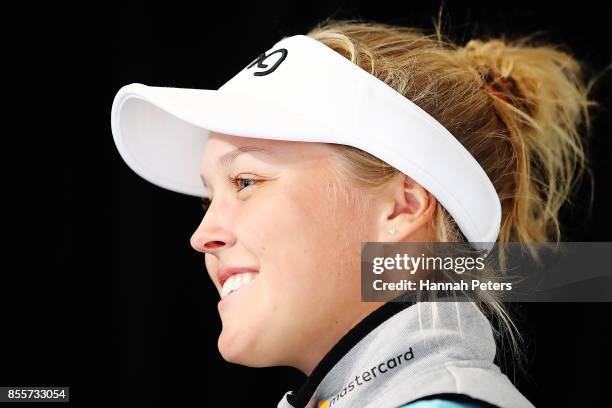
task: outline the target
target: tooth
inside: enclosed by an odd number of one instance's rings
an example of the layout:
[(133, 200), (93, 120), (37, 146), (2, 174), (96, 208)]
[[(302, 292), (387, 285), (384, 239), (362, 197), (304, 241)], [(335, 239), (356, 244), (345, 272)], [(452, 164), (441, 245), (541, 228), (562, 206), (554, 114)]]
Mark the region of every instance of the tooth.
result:
[(236, 290), (245, 285), (251, 281), (255, 278), (256, 273), (248, 272), (236, 274), (227, 279), (224, 284), (222, 290), (221, 297), (225, 296), (231, 292)]
[(231, 292), (233, 288), (234, 280), (235, 282), (235, 276), (237, 275), (231, 275), (225, 282), (223, 286), (222, 293), (223, 297), (224, 296)]
[(221, 296), (223, 297), (229, 293), (229, 280), (226, 280), (223, 285), (222, 290)]
[(233, 275), (232, 290), (233, 291), (234, 291), (240, 287), (240, 284), (241, 274), (235, 274), (237, 275)]
[(244, 273), (242, 279), (242, 286), (246, 285), (248, 283), (254, 279), (254, 273)]

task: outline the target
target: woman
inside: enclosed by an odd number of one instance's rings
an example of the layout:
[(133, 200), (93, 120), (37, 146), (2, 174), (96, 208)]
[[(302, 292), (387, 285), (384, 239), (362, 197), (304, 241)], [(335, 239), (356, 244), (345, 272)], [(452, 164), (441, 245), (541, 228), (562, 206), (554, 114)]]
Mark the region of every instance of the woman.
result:
[(309, 377), (299, 391), (285, 393), (278, 407), (417, 407), (532, 406), (493, 362), (497, 348), (489, 319), (500, 319), (516, 346), (519, 341), (502, 303), (491, 295), (474, 302), (361, 302), (360, 257), (362, 242), (467, 242), (477, 250), (490, 250), (494, 243), (559, 240), (558, 212), (586, 164), (578, 128), (588, 116), (588, 89), (580, 80), (580, 66), (571, 56), (552, 47), (531, 45), (528, 40), (473, 40), (463, 47), (416, 29), (357, 21), (326, 21), (305, 35), (287, 37), (262, 53), (217, 91), (128, 85), (117, 92), (112, 111), (113, 136), (123, 158), (140, 176), (166, 189), (207, 198), (206, 213), (190, 240), (194, 249), (204, 254), (206, 268), (221, 297), (218, 307), (223, 326), (217, 345), (225, 360), (252, 367), (292, 365)]

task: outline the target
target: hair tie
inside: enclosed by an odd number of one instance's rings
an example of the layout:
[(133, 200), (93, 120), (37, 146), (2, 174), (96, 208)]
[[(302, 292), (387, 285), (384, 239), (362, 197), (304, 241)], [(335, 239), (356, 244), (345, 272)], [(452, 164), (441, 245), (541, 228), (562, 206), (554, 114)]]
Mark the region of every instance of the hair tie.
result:
[[(480, 88), (485, 89), (490, 92), (494, 94), (498, 97), (506, 102), (510, 101), (509, 97), (502, 91), (497, 89), (493, 86), (489, 85), (489, 84), (494, 81), (486, 81), (481, 84)], [(503, 84), (508, 83), (508, 81), (503, 75), (499, 75), (499, 79)]]

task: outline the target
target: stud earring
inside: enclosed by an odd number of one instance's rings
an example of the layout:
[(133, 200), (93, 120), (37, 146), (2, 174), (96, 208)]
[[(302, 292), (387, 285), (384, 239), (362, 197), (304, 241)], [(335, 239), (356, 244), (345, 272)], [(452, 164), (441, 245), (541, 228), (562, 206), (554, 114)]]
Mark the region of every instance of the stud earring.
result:
[(394, 228), (393, 228), (389, 230), (389, 233), (392, 235), (396, 233), (396, 229)]

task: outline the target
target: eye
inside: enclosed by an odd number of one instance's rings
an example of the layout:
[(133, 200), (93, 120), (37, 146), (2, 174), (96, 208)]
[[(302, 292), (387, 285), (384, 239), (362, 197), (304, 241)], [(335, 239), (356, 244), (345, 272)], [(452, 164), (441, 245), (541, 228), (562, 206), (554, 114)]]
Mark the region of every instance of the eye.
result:
[(252, 185), (256, 184), (259, 181), (254, 179), (248, 178), (238, 177), (231, 177), (230, 175), (229, 179), (230, 183), (235, 186), (235, 187), (238, 192)]

